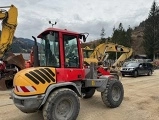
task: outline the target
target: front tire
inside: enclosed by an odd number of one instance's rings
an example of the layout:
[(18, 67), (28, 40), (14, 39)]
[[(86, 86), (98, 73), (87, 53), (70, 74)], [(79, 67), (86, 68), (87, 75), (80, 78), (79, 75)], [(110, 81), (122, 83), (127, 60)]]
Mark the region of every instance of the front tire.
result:
[(135, 70), (133, 76), (136, 78), (138, 76), (138, 72), (136, 71)]
[(107, 84), (106, 89), (104, 92), (101, 92), (101, 95), (103, 103), (107, 106), (111, 108), (115, 108), (119, 106), (121, 103), (123, 99), (124, 93), (123, 87), (122, 83), (118, 80), (109, 80)]
[(73, 90), (66, 88), (63, 88), (59, 89), (51, 93), (46, 101), (46, 103), (44, 105), (43, 110), (43, 114), (44, 120), (75, 120), (77, 117), (79, 113), (80, 108), (80, 104), (79, 99), (77, 95)]

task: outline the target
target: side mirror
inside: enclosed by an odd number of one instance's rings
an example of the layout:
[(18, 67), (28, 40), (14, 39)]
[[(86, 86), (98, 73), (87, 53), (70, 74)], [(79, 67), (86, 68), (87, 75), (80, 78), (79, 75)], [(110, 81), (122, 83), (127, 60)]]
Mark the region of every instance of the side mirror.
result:
[(84, 34), (83, 37), (83, 42), (86, 42), (86, 38)]
[(80, 33), (79, 38), (82, 39), (82, 35)]
[(82, 41), (85, 42), (86, 42), (87, 36), (88, 38), (89, 33), (80, 33), (79, 38), (84, 40)]

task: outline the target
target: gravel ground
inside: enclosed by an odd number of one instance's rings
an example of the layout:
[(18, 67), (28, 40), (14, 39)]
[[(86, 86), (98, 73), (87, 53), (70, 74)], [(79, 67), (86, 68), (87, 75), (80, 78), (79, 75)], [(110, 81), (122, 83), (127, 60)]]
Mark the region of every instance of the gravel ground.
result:
[[(121, 79), (122, 82), (124, 86), (125, 96), (124, 94), (124, 99), (121, 105), (117, 108), (112, 109), (110, 108), (105, 107), (101, 99), (100, 93), (96, 92), (94, 96), (90, 99), (84, 100), (85, 99), (80, 99), (81, 103), (81, 107), (79, 115), (77, 119), (78, 120), (159, 120), (159, 70), (155, 70), (154, 74), (151, 76), (142, 76), (135, 78), (128, 76)], [(10, 91), (0, 91), (0, 120), (43, 120), (41, 112), (39, 112), (31, 114), (27, 114), (23, 113), (15, 107), (11, 99), (9, 99), (9, 95)]]

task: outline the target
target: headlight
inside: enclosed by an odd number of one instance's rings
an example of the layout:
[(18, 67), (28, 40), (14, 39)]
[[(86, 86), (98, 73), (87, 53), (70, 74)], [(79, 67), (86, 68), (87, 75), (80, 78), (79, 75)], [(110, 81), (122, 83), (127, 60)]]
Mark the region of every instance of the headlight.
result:
[(134, 68), (129, 68), (130, 71), (134, 70)]

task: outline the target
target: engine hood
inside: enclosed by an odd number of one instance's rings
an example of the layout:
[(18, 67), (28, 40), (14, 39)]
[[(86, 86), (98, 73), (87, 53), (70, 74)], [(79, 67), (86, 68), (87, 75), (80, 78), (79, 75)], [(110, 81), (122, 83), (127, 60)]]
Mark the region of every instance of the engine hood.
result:
[(30, 95), (41, 94), (45, 93), (46, 90), (49, 85), (52, 84), (56, 83), (56, 73), (55, 68), (47, 67), (35, 67), (37, 68), (32, 67), (34, 68), (29, 68), (19, 71), (15, 76), (13, 81), (14, 89), (14, 93), (18, 95)]

